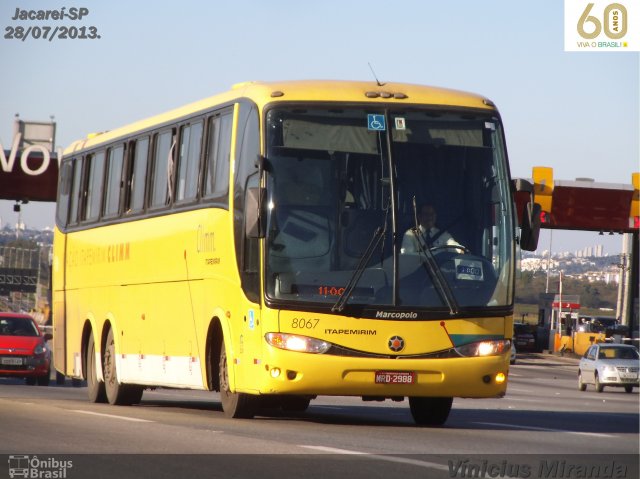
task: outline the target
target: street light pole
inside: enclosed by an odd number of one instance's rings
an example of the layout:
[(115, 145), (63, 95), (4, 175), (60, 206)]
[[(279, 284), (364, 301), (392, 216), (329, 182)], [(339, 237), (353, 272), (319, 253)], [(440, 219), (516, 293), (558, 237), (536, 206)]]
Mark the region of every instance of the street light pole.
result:
[(550, 235), (549, 248), (547, 257), (546, 274), (546, 282), (545, 293), (549, 294), (549, 275), (551, 258), (552, 242), (552, 234), (553, 230), (550, 230)]

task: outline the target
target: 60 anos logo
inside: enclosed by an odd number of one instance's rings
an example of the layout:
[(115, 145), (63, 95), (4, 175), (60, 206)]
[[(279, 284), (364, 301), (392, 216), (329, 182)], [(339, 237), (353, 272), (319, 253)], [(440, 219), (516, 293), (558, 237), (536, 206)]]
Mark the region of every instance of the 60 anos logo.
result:
[(640, 50), (640, 1), (632, 0), (564, 0), (564, 41), (565, 51), (577, 52), (582, 51), (636, 52)]
[(578, 33), (582, 38), (591, 40), (597, 38), (604, 30), (604, 34), (611, 40), (617, 40), (622, 38), (626, 35), (628, 26), (628, 13), (626, 7), (619, 3), (611, 3), (605, 7), (601, 17), (596, 16), (598, 12), (593, 12), (594, 3), (588, 3), (577, 23), (577, 29)]

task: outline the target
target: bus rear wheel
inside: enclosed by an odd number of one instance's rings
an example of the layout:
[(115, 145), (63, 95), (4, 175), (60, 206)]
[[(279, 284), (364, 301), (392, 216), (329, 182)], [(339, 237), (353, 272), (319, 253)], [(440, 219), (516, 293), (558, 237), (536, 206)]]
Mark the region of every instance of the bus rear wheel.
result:
[(442, 426), (446, 421), (449, 415), (452, 406), (453, 398), (449, 397), (410, 397), (409, 402), (411, 413), (416, 424), (420, 426)]
[(255, 413), (256, 403), (255, 397), (251, 395), (243, 393), (234, 393), (230, 391), (229, 378), (229, 371), (225, 344), (223, 339), (221, 346), (219, 361), (219, 373), (220, 397), (223, 411), (226, 417), (233, 418), (244, 418), (248, 419), (254, 417)]
[(115, 359), (115, 343), (112, 329), (110, 329), (107, 337), (107, 341), (103, 359), (103, 371), (105, 382), (105, 387), (106, 397), (109, 403), (113, 405), (130, 405), (139, 403), (142, 397), (143, 389), (141, 386), (122, 384), (118, 382)]
[(107, 402), (104, 383), (97, 380), (95, 353), (95, 344), (92, 332), (90, 334), (87, 346), (85, 362), (87, 370), (86, 375), (87, 380), (88, 396), (90, 401), (96, 403), (103, 403)]

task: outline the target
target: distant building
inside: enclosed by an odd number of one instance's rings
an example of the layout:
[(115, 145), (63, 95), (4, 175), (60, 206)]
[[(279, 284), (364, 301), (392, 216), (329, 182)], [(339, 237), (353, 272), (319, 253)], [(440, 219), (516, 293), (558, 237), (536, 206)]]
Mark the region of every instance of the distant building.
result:
[(596, 257), (601, 258), (599, 257), (604, 257), (604, 246), (600, 244), (600, 245), (589, 246), (584, 248), (581, 250), (575, 252), (575, 256), (579, 258)]

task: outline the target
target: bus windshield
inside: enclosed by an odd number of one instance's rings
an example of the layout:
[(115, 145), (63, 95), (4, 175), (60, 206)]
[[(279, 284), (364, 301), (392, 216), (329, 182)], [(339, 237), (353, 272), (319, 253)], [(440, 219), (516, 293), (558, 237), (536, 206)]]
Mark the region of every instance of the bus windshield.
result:
[(504, 307), (512, 303), (513, 246), (514, 242), (512, 205), (506, 155), (500, 120), (494, 114), (472, 110), (438, 110), (431, 108), (384, 109), (328, 107), (298, 105), (270, 109), (266, 118), (267, 151), (266, 158), (268, 213), (265, 255), (266, 265), (266, 293), (269, 300), (284, 304), (289, 302), (334, 306), (340, 298), (346, 305), (458, 312), (471, 308)]

